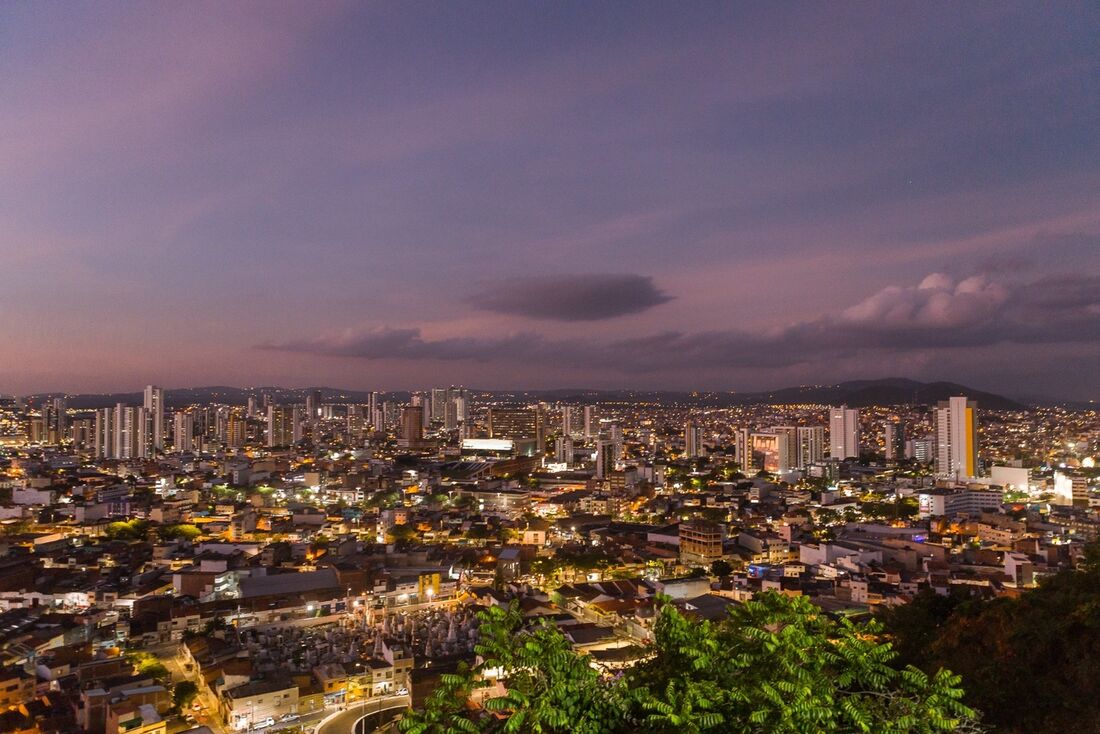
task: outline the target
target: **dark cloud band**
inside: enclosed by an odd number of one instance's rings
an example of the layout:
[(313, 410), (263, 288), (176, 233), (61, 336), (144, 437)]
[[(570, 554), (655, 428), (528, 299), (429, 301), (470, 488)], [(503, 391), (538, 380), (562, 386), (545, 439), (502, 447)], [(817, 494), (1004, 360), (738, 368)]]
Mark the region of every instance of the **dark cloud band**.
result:
[(608, 319), (642, 312), (669, 301), (671, 297), (657, 288), (651, 277), (634, 274), (575, 274), (515, 278), (497, 283), (465, 298), (467, 302), (479, 309), (509, 315), (538, 319), (565, 321), (592, 321)]

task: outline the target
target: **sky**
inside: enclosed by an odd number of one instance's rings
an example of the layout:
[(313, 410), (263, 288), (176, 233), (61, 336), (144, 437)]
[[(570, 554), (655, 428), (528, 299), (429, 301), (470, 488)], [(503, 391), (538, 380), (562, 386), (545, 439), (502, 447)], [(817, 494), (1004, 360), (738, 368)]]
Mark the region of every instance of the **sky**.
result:
[(3, 3), (0, 7), (0, 393), (133, 390), (145, 384), (325, 386), (389, 390), (458, 384), (487, 389), (571, 387), (742, 391), (890, 376), (957, 382), (1016, 395), (1100, 400), (1100, 6), (1093, 3), (672, 3), (512, 2)]

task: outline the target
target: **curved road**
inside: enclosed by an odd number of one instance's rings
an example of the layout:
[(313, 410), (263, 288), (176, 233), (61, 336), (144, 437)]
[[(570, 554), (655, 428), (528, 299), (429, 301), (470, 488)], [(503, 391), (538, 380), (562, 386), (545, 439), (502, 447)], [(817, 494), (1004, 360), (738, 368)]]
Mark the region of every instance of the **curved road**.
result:
[[(325, 721), (316, 730), (316, 734), (368, 734), (383, 723), (393, 719), (399, 713), (407, 709), (411, 704), (409, 696), (387, 696), (387, 697), (352, 706), (348, 709)], [(360, 720), (366, 717), (370, 717), (368, 723), (369, 727), (366, 732), (361, 732), (356, 726)]]

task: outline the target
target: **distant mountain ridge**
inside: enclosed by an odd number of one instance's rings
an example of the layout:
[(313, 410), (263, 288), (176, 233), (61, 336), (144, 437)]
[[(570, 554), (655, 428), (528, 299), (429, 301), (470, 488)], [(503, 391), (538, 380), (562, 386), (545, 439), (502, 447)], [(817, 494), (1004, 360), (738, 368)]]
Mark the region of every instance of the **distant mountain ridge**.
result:
[[(573, 402), (644, 402), (723, 407), (757, 404), (790, 404), (801, 403), (861, 407), (935, 403), (953, 396), (964, 395), (978, 402), (980, 407), (992, 410), (1017, 410), (1026, 407), (1022, 403), (1004, 396), (974, 389), (951, 382), (924, 383), (906, 378), (844, 381), (838, 384), (789, 387), (770, 391), (745, 393), (708, 391), (688, 392), (628, 390), (555, 389), (520, 391), (470, 390), (475, 393), (490, 395), (498, 399), (522, 402), (533, 400)], [(303, 402), (308, 392), (319, 391), (325, 403), (362, 403), (368, 399), (369, 391), (319, 387), (292, 389), (271, 386), (246, 388), (224, 386), (166, 389), (166, 404), (173, 407), (209, 403), (245, 404), (249, 398), (270, 394), (277, 403)], [(68, 406), (81, 409), (113, 406), (118, 403), (141, 404), (142, 392), (67, 395)], [(409, 391), (380, 392), (384, 400), (408, 400)], [(32, 402), (38, 402), (61, 394), (52, 393), (26, 396)]]

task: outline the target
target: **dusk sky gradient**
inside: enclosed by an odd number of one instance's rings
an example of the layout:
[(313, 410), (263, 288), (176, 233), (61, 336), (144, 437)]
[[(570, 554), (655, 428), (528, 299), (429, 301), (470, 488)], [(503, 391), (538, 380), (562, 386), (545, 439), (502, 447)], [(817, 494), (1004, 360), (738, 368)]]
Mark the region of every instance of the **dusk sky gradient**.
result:
[(171, 387), (223, 384), (405, 389), (455, 383), (480, 388), (564, 387), (744, 390), (889, 376), (950, 380), (1014, 394), (1100, 400), (1100, 9), (1096, 3), (665, 3), (516, 2), (8, 3), (0, 11), (0, 393), (133, 390), (149, 382)]

